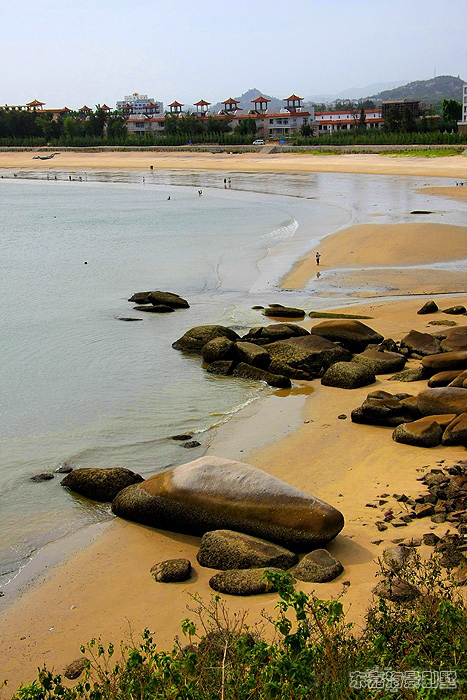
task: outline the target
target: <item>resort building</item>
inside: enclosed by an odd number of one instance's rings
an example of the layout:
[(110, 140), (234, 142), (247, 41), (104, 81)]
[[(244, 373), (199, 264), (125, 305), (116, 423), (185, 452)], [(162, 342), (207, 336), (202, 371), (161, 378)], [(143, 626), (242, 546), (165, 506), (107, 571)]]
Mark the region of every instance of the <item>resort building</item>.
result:
[(384, 120), (387, 116), (389, 111), (395, 110), (401, 117), (407, 108), (415, 120), (421, 116), (421, 100), (406, 99), (404, 100), (383, 100), (381, 106), (381, 115)]
[(146, 95), (142, 95), (138, 93), (133, 93), (132, 95), (128, 95), (121, 101), (117, 101), (116, 105), (116, 109), (128, 115), (142, 114), (148, 116), (163, 115), (163, 103), (150, 98)]
[[(351, 129), (359, 126), (361, 114), (361, 110), (355, 110), (351, 111), (332, 111), (316, 112), (315, 115), (316, 126), (318, 135), (329, 134), (338, 131)], [(374, 128), (380, 128), (384, 122), (380, 109), (376, 108), (375, 109), (365, 110), (365, 125), (367, 129)]]
[(458, 132), (467, 132), (467, 83), (463, 84), (462, 105), (462, 120), (458, 124)]

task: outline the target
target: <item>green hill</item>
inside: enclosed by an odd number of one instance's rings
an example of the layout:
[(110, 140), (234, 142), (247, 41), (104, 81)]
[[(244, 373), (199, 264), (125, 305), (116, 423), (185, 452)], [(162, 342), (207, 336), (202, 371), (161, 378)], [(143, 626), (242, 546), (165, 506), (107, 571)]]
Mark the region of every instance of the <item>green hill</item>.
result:
[(386, 100), (419, 99), (425, 104), (440, 105), (443, 99), (453, 99), (461, 102), (464, 81), (458, 77), (450, 76), (438, 76), (429, 80), (415, 81), (391, 90), (386, 90), (369, 97), (375, 101)]

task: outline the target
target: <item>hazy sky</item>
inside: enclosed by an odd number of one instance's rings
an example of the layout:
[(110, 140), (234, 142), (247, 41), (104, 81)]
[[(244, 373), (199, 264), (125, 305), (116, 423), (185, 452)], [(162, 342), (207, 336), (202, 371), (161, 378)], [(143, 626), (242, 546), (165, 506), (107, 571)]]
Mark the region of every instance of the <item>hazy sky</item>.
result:
[(85, 103), (91, 107), (104, 102), (113, 107), (116, 101), (133, 92), (144, 93), (167, 104), (175, 99), (187, 105), (202, 98), (213, 103), (255, 88), (283, 99), (293, 92), (303, 97), (323, 93), (336, 93), (349, 87), (359, 87), (378, 82), (421, 80), (437, 75), (452, 74), (467, 80), (467, 23), (466, 0), (275, 0), (59, 0), (0, 0), (0, 35), (1, 39), (0, 104), (23, 104), (37, 98), (51, 107), (79, 108)]

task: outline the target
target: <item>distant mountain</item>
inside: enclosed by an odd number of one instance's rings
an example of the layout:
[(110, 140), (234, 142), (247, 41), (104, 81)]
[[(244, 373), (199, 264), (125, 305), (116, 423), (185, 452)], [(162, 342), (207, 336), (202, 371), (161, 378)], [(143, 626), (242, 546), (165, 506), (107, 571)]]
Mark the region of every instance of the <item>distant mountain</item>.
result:
[(358, 100), (380, 91), (398, 87), (404, 84), (403, 80), (396, 81), (374, 83), (363, 87), (354, 87), (346, 89), (338, 93), (333, 94), (329, 93), (307, 96), (306, 101), (313, 103), (332, 102), (332, 101), (345, 99)]
[(460, 77), (448, 76), (438, 76), (431, 79), (422, 81), (414, 81), (391, 90), (387, 90), (374, 94), (368, 96), (375, 101), (388, 100), (419, 99), (426, 104), (436, 105), (441, 103), (443, 99), (454, 99), (461, 102), (464, 81)]

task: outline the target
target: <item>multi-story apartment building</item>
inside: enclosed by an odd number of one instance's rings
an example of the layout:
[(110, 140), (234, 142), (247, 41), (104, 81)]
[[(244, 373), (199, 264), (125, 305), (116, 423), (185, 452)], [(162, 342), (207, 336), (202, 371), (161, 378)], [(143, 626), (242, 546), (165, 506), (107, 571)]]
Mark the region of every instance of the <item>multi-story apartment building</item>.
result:
[(121, 101), (117, 101), (116, 105), (116, 109), (128, 115), (142, 114), (148, 116), (163, 115), (163, 103), (150, 98), (146, 95), (142, 95), (138, 93), (133, 93), (132, 95), (128, 95)]
[(467, 132), (467, 83), (463, 84), (462, 105), (462, 120), (458, 124), (458, 130), (461, 132)]
[[(322, 135), (343, 130), (349, 130), (358, 126), (360, 122), (361, 110), (356, 109), (352, 111), (330, 111), (316, 112), (315, 117), (316, 127), (318, 135)], [(380, 128), (384, 122), (380, 108), (365, 110), (365, 124), (366, 128)]]

